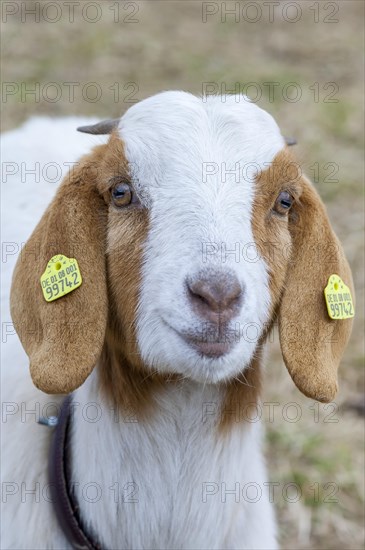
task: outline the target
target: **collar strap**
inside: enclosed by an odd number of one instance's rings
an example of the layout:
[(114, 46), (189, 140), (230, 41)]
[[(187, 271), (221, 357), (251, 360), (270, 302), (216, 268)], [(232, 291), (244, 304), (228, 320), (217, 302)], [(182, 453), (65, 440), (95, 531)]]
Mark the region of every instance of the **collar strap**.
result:
[(51, 497), (57, 519), (62, 530), (67, 539), (74, 549), (79, 550), (101, 550), (101, 546), (88, 534), (85, 531), (82, 525), (80, 517), (80, 510), (74, 495), (71, 494), (70, 485), (69, 448), (69, 435), (71, 427), (72, 401), (71, 395), (68, 395), (63, 401), (57, 424), (52, 435), (52, 439), (49, 456), (49, 476)]

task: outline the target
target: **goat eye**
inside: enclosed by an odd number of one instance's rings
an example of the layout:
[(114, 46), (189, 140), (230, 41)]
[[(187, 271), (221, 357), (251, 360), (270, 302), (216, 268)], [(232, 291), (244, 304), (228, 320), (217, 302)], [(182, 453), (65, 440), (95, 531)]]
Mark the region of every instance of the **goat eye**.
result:
[(112, 192), (112, 199), (115, 206), (120, 207), (128, 206), (132, 202), (133, 194), (130, 185), (127, 183), (118, 183), (113, 187)]
[(293, 198), (288, 191), (284, 191), (279, 194), (279, 195), (276, 201), (274, 209), (278, 214), (284, 215), (289, 211), (293, 203)]

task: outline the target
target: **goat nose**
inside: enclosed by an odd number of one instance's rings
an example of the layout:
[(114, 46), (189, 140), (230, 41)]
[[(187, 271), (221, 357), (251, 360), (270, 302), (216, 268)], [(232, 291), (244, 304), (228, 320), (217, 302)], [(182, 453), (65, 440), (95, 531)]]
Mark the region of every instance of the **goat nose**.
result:
[(215, 321), (219, 318), (222, 321), (228, 321), (238, 313), (242, 300), (242, 288), (236, 276), (231, 273), (211, 272), (200, 273), (197, 278), (187, 279), (187, 285), (189, 298), (194, 308), (199, 315), (204, 317), (211, 321)]

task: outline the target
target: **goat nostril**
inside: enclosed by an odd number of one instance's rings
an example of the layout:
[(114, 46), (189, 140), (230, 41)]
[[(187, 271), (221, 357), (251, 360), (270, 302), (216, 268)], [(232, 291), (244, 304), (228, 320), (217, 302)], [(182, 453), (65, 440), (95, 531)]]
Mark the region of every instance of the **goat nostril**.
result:
[(205, 275), (201, 274), (198, 278), (187, 281), (187, 286), (190, 299), (198, 310), (199, 313), (205, 315), (211, 312), (218, 313), (226, 313), (231, 317), (236, 311), (241, 302), (242, 294), (242, 288), (237, 278), (233, 274), (219, 273), (214, 273), (214, 275), (208, 273)]
[(209, 298), (203, 291), (199, 290), (198, 289), (196, 285), (189, 285), (188, 283), (188, 291), (191, 299), (200, 301), (204, 304), (208, 306), (210, 306), (210, 302)]

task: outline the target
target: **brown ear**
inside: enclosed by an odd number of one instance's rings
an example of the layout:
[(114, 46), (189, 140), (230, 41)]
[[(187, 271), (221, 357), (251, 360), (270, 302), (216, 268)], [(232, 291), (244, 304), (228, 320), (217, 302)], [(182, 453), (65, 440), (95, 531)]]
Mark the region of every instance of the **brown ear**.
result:
[(307, 396), (323, 402), (332, 401), (338, 389), (337, 370), (341, 357), (350, 335), (353, 319), (333, 320), (328, 315), (323, 291), (331, 274), (338, 274), (350, 289), (354, 299), (352, 276), (342, 248), (331, 227), (325, 208), (318, 194), (306, 179), (302, 177), (303, 190), (297, 210), (293, 214), (290, 224), (293, 244), (291, 262), (288, 270), (285, 290), (282, 299), (279, 314), (279, 331), (283, 357), (288, 370), (296, 386)]
[[(98, 192), (88, 162), (94, 157), (90, 156), (73, 174), (65, 179), (47, 210), (22, 251), (14, 272), (11, 295), (11, 311), (14, 324), (26, 352), (30, 359), (30, 371), (34, 384), (46, 393), (68, 393), (80, 386), (91, 372), (101, 352), (104, 338), (107, 316), (107, 293), (105, 263), (105, 252), (106, 204)], [(43, 296), (40, 279), (50, 259), (59, 253), (77, 260), (83, 281), (80, 287), (53, 302), (47, 302)]]

